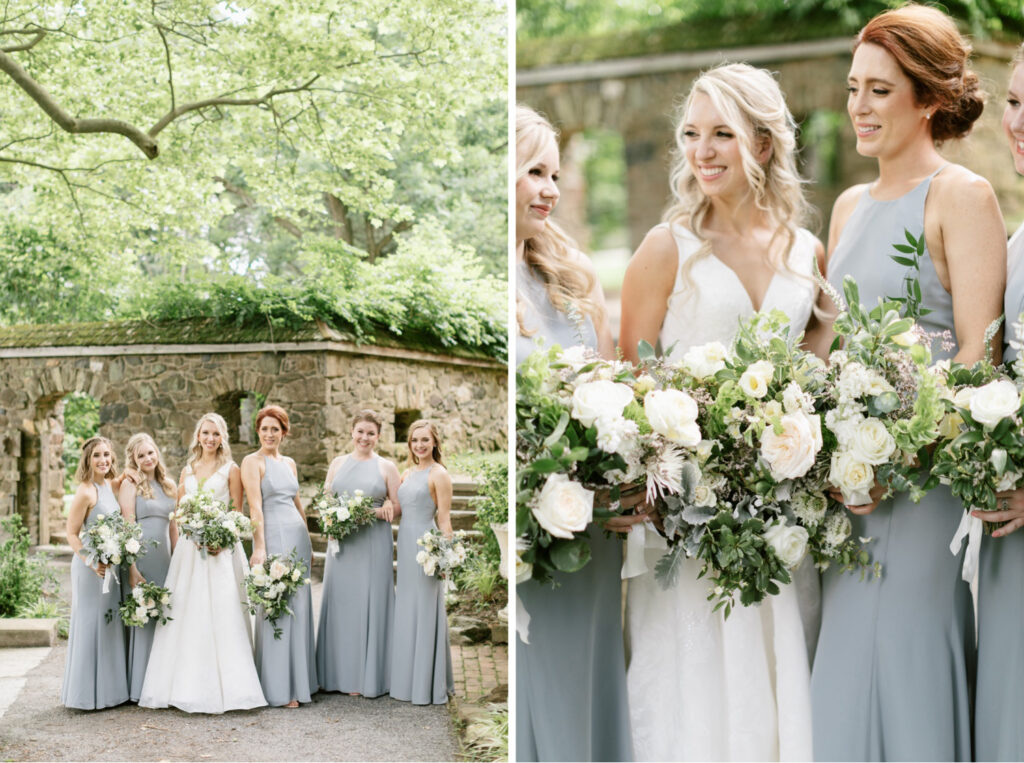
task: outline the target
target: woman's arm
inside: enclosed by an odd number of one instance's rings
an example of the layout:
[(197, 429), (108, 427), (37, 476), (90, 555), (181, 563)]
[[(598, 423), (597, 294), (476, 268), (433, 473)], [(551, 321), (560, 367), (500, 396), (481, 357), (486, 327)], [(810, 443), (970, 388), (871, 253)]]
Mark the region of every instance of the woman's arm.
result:
[(253, 527), (253, 551), (250, 561), (252, 565), (260, 564), (266, 560), (266, 552), (262, 506), (262, 495), (260, 485), (263, 476), (261, 468), (261, 460), (252, 454), (243, 459), (241, 467), (241, 479), (245, 492)]
[[(134, 523), (136, 522), (136, 506), (137, 486), (129, 479), (125, 479), (120, 482), (120, 487), (118, 491), (118, 499), (121, 509), (121, 513), (125, 520)], [(129, 569), (129, 585), (132, 587), (146, 581), (138, 569), (134, 562)]]
[(244, 513), (243, 506), (243, 489), (240, 468), (235, 464), (233, 464), (229, 470), (228, 485), (229, 493), (232, 504), (232, 509), (240, 513)]
[(331, 491), (334, 478), (339, 468), (347, 457), (347, 454), (345, 454), (334, 458), (330, 464), (324, 483), (324, 488), (325, 492)]
[(656, 346), (668, 306), (668, 301), (674, 287), (678, 260), (677, 246), (670, 230), (664, 226), (650, 230), (628, 264), (623, 283), (621, 296), (622, 312), (619, 346), (625, 359), (635, 363), (638, 359), (638, 346), (641, 340), (646, 341), (652, 346)]
[(392, 523), (401, 513), (401, 508), (396, 494), (401, 481), (397, 467), (392, 461), (385, 459), (380, 459), (381, 469), (386, 485), (386, 499), (381, 508), (377, 510), (377, 517)]
[[(66, 525), (67, 541), (73, 552), (84, 562), (86, 556), (81, 553), (83, 545), (79, 535), (89, 512), (97, 502), (98, 496), (95, 488), (91, 485), (83, 483), (79, 485), (72, 500)], [(106, 564), (99, 563), (93, 569), (99, 577), (103, 577), (106, 570)]]
[(438, 528), (446, 537), (451, 538), (453, 533), (450, 514), (453, 491), (452, 481), (449, 472), (442, 466), (438, 465), (431, 469), (428, 479), (428, 484), (437, 509), (436, 515)]

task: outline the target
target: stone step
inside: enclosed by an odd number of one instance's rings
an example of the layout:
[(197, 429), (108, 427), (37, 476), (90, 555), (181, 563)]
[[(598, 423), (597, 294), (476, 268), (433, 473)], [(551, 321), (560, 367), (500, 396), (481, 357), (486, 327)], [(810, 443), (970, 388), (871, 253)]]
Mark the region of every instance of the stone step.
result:
[(56, 642), (57, 638), (58, 618), (6, 618), (0, 620), (0, 648), (21, 647), (44, 647), (53, 646)]
[(52, 561), (59, 562), (70, 562), (73, 557), (73, 552), (70, 546), (65, 542), (58, 543), (51, 537), (51, 543), (47, 545), (43, 545), (33, 546), (30, 550), (34, 553), (47, 553)]

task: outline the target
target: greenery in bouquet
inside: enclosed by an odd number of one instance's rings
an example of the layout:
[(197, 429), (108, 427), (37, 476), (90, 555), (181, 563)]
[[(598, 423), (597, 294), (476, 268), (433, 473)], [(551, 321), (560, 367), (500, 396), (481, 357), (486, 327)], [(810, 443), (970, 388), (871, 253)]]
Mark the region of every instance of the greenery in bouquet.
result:
[(181, 532), (200, 548), (204, 555), (209, 551), (231, 548), (242, 539), (252, 537), (252, 524), (249, 518), (231, 508), (222, 501), (216, 499), (208, 492), (200, 491), (182, 498), (173, 516)]
[(134, 564), (139, 556), (144, 554), (147, 546), (157, 545), (155, 541), (145, 539), (142, 528), (137, 524), (126, 521), (119, 512), (99, 516), (83, 534), (83, 545), (86, 552), (86, 563), (91, 566), (101, 563), (111, 566)]
[(356, 490), (351, 494), (346, 492), (339, 495), (321, 486), (312, 503), (312, 507), (317, 515), (321, 533), (336, 543), (363, 527), (373, 523), (377, 518), (372, 498), (364, 494), (362, 490)]
[[(843, 283), (846, 307), (833, 322), (837, 338), (830, 356), (830, 396), (824, 424), (835, 435), (835, 447), (831, 454), (830, 482), (843, 493), (845, 503), (852, 505), (872, 502), (869, 492), (876, 482), (886, 488), (882, 498), (904, 491), (917, 503), (931, 485), (922, 481), (930, 466), (929, 448), (938, 440), (940, 424), (946, 411), (940, 395), (940, 379), (930, 367), (930, 338), (912, 318), (901, 315), (907, 300), (881, 300), (870, 312), (860, 304), (857, 283), (848, 276)], [(844, 305), (843, 300), (826, 284), (836, 305)]]
[(148, 580), (133, 587), (130, 594), (121, 605), (119, 609), (119, 615), (124, 625), (131, 627), (142, 627), (153, 621), (163, 624), (172, 619), (167, 613), (171, 609), (169, 589)]
[(454, 580), (453, 575), (468, 559), (468, 551), (466, 543), (466, 532), (462, 530), (454, 531), (450, 539), (437, 529), (431, 528), (416, 540), (421, 549), (416, 556), (416, 562), (420, 565), (427, 576), (438, 576), (444, 578), (448, 589), (454, 590)]
[(656, 358), (650, 345), (640, 347), (642, 375), (651, 377), (659, 387), (686, 390), (698, 404), (698, 425), (704, 437), (684, 465), (681, 489), (663, 497), (663, 527), (672, 547), (656, 566), (655, 575), (664, 586), (674, 585), (684, 557), (701, 560), (700, 577), (708, 576), (713, 584), (708, 598), (728, 616), (736, 602), (749, 606), (779, 592), (779, 585), (791, 582), (790, 573), (809, 553), (820, 568), (837, 561), (845, 568), (869, 565), (868, 554), (850, 537), (851, 526), (843, 508), (827, 499), (828, 466), (822, 422), (828, 387), (828, 373), (820, 359), (799, 347), (800, 335), (792, 336), (784, 312), (758, 313), (740, 325), (730, 349), (717, 342), (690, 348), (680, 361)]
[[(702, 440), (696, 424), (697, 405), (689, 394), (679, 390), (659, 389), (651, 376), (635, 376), (632, 364), (605, 360), (580, 345), (562, 351), (558, 346), (533, 352), (517, 370), (516, 430), (517, 434), (517, 580), (551, 581), (554, 571), (574, 572), (589, 563), (588, 524), (616, 515), (624, 491), (646, 489), (649, 498), (679, 492), (686, 453)], [(595, 494), (602, 492), (595, 507)]]
[[(942, 439), (934, 454), (932, 479), (950, 486), (951, 492), (970, 509), (997, 511), (997, 492), (1012, 490), (1024, 484), (1024, 413), (1021, 394), (1024, 379), (1020, 374), (1022, 364), (1019, 358), (1007, 368), (994, 368), (988, 358), (969, 367), (953, 363), (940, 377), (944, 382), (940, 390), (946, 409), (940, 428)], [(1006, 523), (985, 521), (983, 530), (988, 534)], [(999, 327), (996, 321), (986, 334), (986, 345)]]
[(275, 640), (281, 638), (283, 630), (277, 623), (281, 617), (294, 615), (288, 600), (297, 589), (311, 582), (306, 576), (308, 571), (303, 561), (299, 559), (295, 550), (289, 556), (279, 554), (269, 555), (262, 564), (253, 565), (245, 579), (249, 611), (255, 615), (261, 610), (272, 625)]

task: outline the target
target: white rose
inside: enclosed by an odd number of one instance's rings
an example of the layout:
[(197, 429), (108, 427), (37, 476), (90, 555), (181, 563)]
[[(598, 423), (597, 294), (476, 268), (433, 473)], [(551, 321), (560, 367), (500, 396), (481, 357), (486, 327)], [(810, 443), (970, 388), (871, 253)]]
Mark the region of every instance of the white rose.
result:
[(842, 451), (833, 453), (829, 476), (829, 480), (842, 491), (845, 502), (850, 505), (858, 505), (871, 503), (869, 492), (875, 481), (874, 471), (871, 466), (856, 459), (850, 451)]
[(896, 444), (894, 439), (880, 419), (869, 417), (858, 423), (851, 433), (850, 442), (850, 451), (856, 459), (867, 464), (878, 465), (886, 463), (895, 450)]
[(650, 392), (644, 397), (644, 410), (652, 429), (670, 441), (688, 447), (696, 447), (701, 441), (701, 432), (696, 422), (698, 415), (698, 405), (691, 396), (679, 390), (670, 389)]
[(145, 595), (141, 587), (142, 586), (137, 586), (132, 589), (132, 595), (134, 599), (138, 602), (142, 602)]
[(270, 586), (264, 593), (264, 598), (271, 600), (279, 599), (280, 593), (275, 586)]
[(301, 571), (296, 567), (292, 572), (291, 579), (296, 582), (300, 580), (301, 576)]
[(571, 539), (574, 532), (582, 532), (592, 520), (594, 493), (578, 483), (571, 481), (566, 474), (552, 474), (547, 479), (538, 497), (533, 513), (540, 525), (555, 538)]
[(361, 489), (357, 489), (353, 492), (356, 497), (360, 497), (364, 495), (364, 493)]
[(978, 388), (970, 400), (970, 409), (972, 417), (987, 428), (995, 427), (1001, 420), (1013, 415), (1020, 409), (1021, 399), (1016, 387), (1010, 380), (1001, 379), (990, 383)]
[(270, 568), (270, 577), (274, 580), (279, 580), (287, 571), (287, 567), (279, 560), (274, 560)]
[(425, 550), (421, 550), (416, 554), (415, 560), (418, 564), (423, 565), (427, 560), (429, 556), (428, 552)]
[(766, 541), (774, 551), (784, 566), (791, 569), (795, 568), (803, 559), (807, 551), (808, 539), (808, 533), (805, 528), (797, 526), (787, 526), (784, 516), (780, 522), (767, 527), (762, 534)]
[(770, 361), (762, 360), (751, 365), (741, 376), (739, 383), (741, 389), (749, 398), (762, 399), (766, 394), (774, 372), (774, 366)]
[(619, 417), (626, 406), (633, 400), (633, 393), (630, 387), (626, 385), (606, 380), (600, 380), (585, 383), (576, 388), (572, 396), (572, 404), (571, 415), (587, 427), (591, 426), (599, 416)]
[(684, 354), (682, 361), (684, 368), (700, 379), (712, 376), (720, 370), (725, 367), (725, 361), (728, 353), (724, 345), (719, 342), (713, 342), (703, 345), (692, 347)]
[(135, 609), (135, 618), (139, 621), (143, 621), (148, 619), (149, 614), (147, 610), (144, 606), (140, 606)]
[(138, 540), (134, 538), (130, 538), (125, 544), (125, 550), (130, 554), (137, 554), (141, 547), (141, 545)]
[(705, 483), (699, 483), (695, 489), (694, 498), (694, 505), (700, 507), (714, 507), (717, 503), (717, 495), (713, 486)]
[(904, 347), (910, 347), (918, 343), (919, 338), (913, 327), (905, 332), (893, 336), (892, 339), (897, 345)]
[(970, 387), (964, 387), (955, 393), (952, 398), (954, 405), (963, 408), (969, 409), (971, 404), (971, 400), (977, 390), (976, 388)]
[(791, 381), (783, 391), (783, 402), (784, 408), (787, 413), (791, 413), (801, 410), (809, 414), (813, 412), (813, 400), (810, 395), (803, 391), (797, 382)]
[(800, 410), (783, 416), (780, 421), (783, 430), (782, 434), (777, 434), (772, 426), (766, 427), (761, 438), (761, 455), (768, 464), (773, 478), (778, 481), (803, 477), (813, 465), (817, 454), (822, 446), (820, 419), (817, 415), (809, 416)]
[(170, 600), (170, 598), (169, 594), (163, 594), (160, 599), (160, 603), (164, 605), (168, 604)]

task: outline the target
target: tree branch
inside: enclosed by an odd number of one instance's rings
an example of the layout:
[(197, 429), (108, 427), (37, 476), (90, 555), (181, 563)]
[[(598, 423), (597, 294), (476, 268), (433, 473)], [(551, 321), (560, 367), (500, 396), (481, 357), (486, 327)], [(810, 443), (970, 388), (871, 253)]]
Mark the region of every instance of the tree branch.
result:
[(18, 30), (19, 31), (9, 32), (6, 34), (15, 34), (19, 35), (28, 34), (32, 34), (32, 39), (20, 44), (11, 45), (0, 48), (0, 51), (7, 52), (13, 52), (29, 50), (41, 41), (45, 36), (46, 32), (42, 31)]
[(167, 68), (169, 92), (170, 92), (171, 112), (176, 108), (176, 103), (173, 79), (173, 74), (170, 48), (167, 39), (166, 34), (162, 26), (158, 24), (155, 27), (162, 41), (165, 52), (165, 56)]

